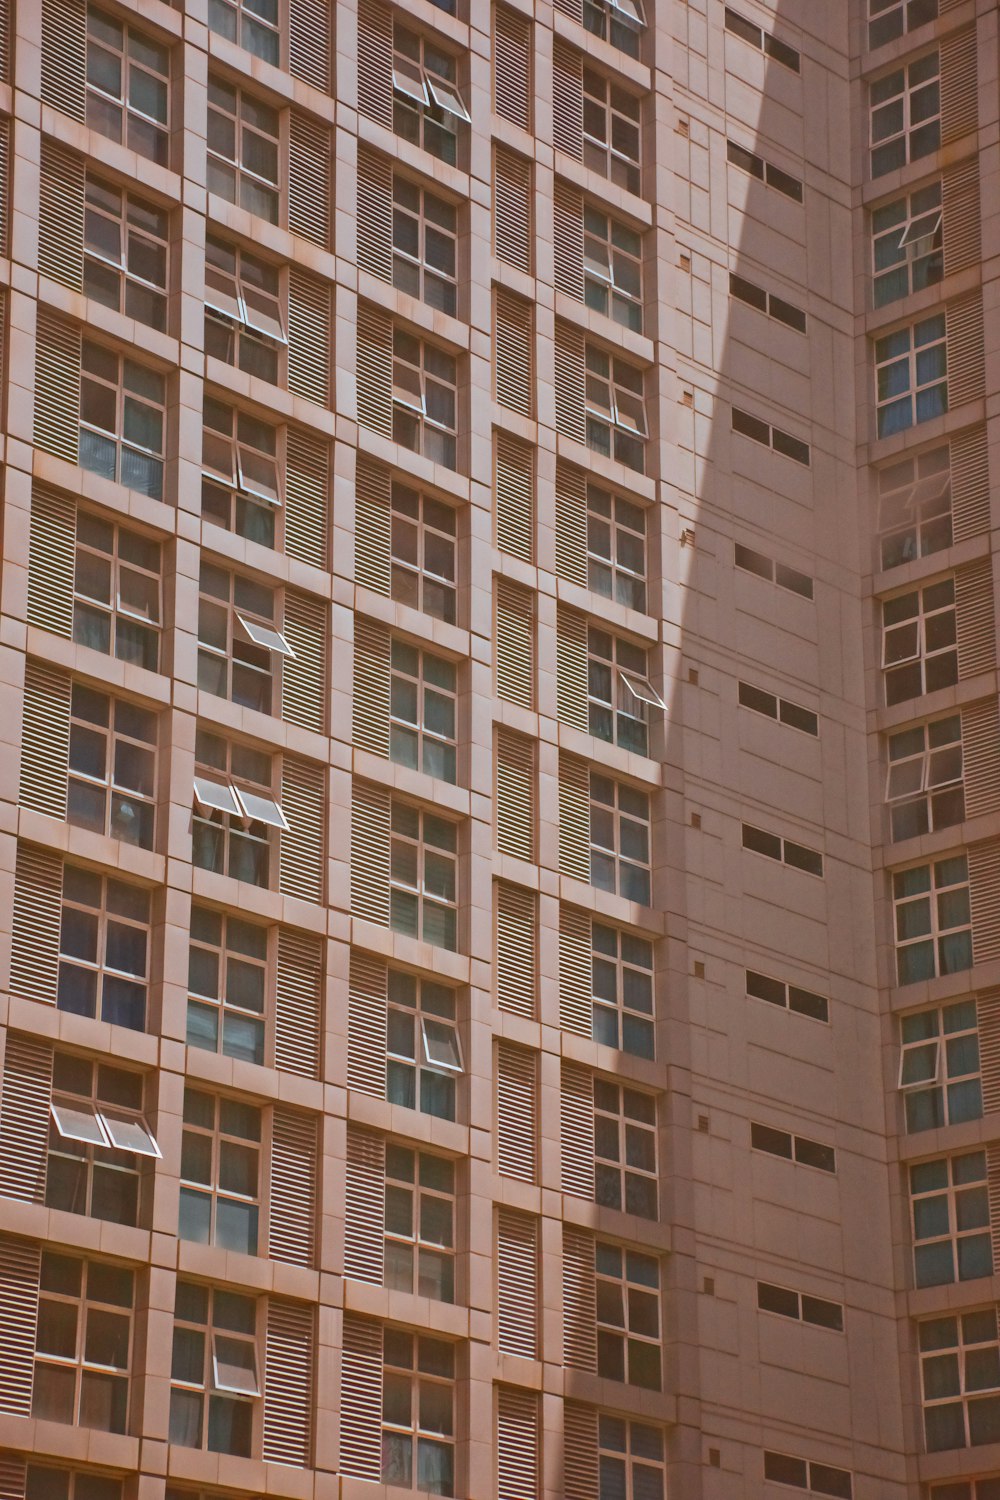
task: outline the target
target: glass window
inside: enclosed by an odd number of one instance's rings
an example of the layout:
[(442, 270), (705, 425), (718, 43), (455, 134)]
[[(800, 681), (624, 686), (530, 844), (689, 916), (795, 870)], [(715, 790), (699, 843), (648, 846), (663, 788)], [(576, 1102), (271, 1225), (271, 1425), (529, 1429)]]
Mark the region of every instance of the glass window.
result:
[(453, 663), (394, 637), (391, 643), (390, 722), (390, 759), (396, 763), (454, 783), (456, 779), (456, 669)]
[(385, 1286), (391, 1289), (450, 1303), (455, 1301), (455, 1166), (451, 1160), (389, 1142), (386, 1148), (385, 1220)]
[(276, 622), (280, 613), (276, 590), (254, 579), (227, 571), (203, 560), (201, 565), (198, 637), (198, 686), (203, 690), (231, 700), (235, 704), (267, 714), (275, 712), (276, 682), (283, 659), (294, 654)]
[(829, 1022), (829, 1002), (826, 997), (756, 972), (745, 970), (747, 995), (824, 1022)]
[(24, 1500), (123, 1500), (123, 1480), (117, 1477), (96, 1473), (90, 1470), (71, 1469), (29, 1462), (27, 1466)]
[(171, 1443), (233, 1456), (250, 1457), (253, 1452), (254, 1416), (260, 1402), (260, 1382), (256, 1332), (257, 1306), (255, 1298), (178, 1279), (176, 1287), (172, 1357), (169, 1435)]
[(882, 604), (882, 663), (887, 705), (893, 705), (955, 684), (958, 679), (957, 633), (954, 578), (945, 579), (885, 600)]
[(213, 1095), (190, 1087), (185, 1088), (178, 1237), (249, 1255), (258, 1254), (262, 1110), (235, 1099)]
[(666, 1500), (666, 1481), (663, 1431), (646, 1423), (601, 1412), (598, 1421), (599, 1500)]
[(423, 301), (431, 307), (454, 316), (457, 304), (457, 211), (453, 205), (408, 179), (393, 173), (393, 285), (400, 290)]
[(993, 1307), (924, 1321), (918, 1325), (925, 1439), (928, 1452), (984, 1445), (1000, 1440), (1000, 1349), (997, 1337), (997, 1313)]
[(590, 777), (590, 814), (591, 882), (596, 888), (618, 894), (629, 900), (649, 907), (651, 899), (650, 807), (648, 794), (592, 771)]
[(590, 731), (595, 737), (641, 756), (649, 756), (648, 723), (650, 709), (663, 710), (665, 705), (649, 680), (646, 649), (591, 625), (588, 631), (588, 698)]
[(391, 597), (448, 623), (456, 624), (457, 540), (457, 518), (454, 508), (393, 480), (391, 491)]
[(273, 224), (279, 221), (279, 115), (277, 110), (247, 92), (232, 85), (217, 76), (210, 75), (208, 80), (207, 163), (207, 186), (210, 191)]
[(968, 868), (965, 856), (951, 857), (897, 872), (892, 875), (898, 984), (903, 985), (971, 968), (973, 960)]
[(280, 271), (276, 266), (237, 246), (210, 234), (206, 241), (205, 290), (205, 345), (206, 353), (269, 383), (278, 384), (281, 371), (281, 351), (286, 342), (285, 299)]
[(163, 497), (163, 466), (166, 390), (165, 377), (127, 357), (84, 338), (82, 352), (79, 460), (81, 467), (160, 501)]
[(390, 969), (388, 979), (387, 1097), (392, 1103), (445, 1119), (455, 1120), (457, 1082), (463, 1071), (463, 1058), (456, 1018), (456, 996), (453, 990), (430, 979), (420, 979), (411, 973)]
[(633, 1055), (652, 1059), (655, 1054), (653, 971), (653, 950), (651, 941), (596, 921), (592, 925), (593, 1039)]
[(587, 488), (588, 526), (588, 584), (594, 592), (641, 612), (646, 612), (647, 555), (646, 542), (646, 513), (643, 508), (588, 482)]
[(113, 185), (86, 174), (83, 289), (86, 296), (145, 325), (165, 332), (167, 317), (169, 216), (167, 211)]
[(390, 926), (395, 931), (455, 951), (457, 947), (458, 867), (458, 827), (454, 822), (393, 798), (391, 807)]
[(240, 46), (253, 56), (276, 66), (280, 65), (280, 37), (278, 0), (208, 0), (208, 28)]
[(585, 204), (584, 213), (584, 299), (587, 306), (635, 332), (642, 332), (642, 244), (640, 234), (595, 208)]
[(124, 1266), (43, 1250), (42, 1256), (31, 1414), (35, 1418), (120, 1434), (127, 1431), (135, 1273)]
[(914, 1132), (979, 1119), (983, 1112), (976, 1000), (966, 999), (948, 1005), (903, 1016), (900, 1022), (901, 1048), (899, 1086), (903, 1092), (907, 1132)]
[(393, 79), (393, 128), (396, 134), (429, 152), (433, 156), (453, 166), (457, 164), (460, 125), (470, 123), (470, 117), (457, 86), (457, 60), (433, 39), (422, 36), (397, 22), (394, 26)]
[(939, 181), (871, 211), (871, 225), (873, 256), (873, 288), (874, 306), (879, 307), (940, 282), (944, 274), (942, 224), (942, 187)]
[(143, 1074), (59, 1052), (55, 1053), (45, 1195), (45, 1206), (133, 1227), (139, 1223), (141, 1185), (145, 1163), (161, 1155), (143, 1115), (144, 1093)]
[(595, 1149), (595, 1199), (600, 1205), (655, 1220), (658, 1216), (657, 1172), (656, 1101), (654, 1096), (595, 1077), (594, 1083)]
[(938, 14), (938, 0), (869, 0), (868, 10), (869, 16), (868, 41), (869, 49), (873, 50), (902, 35), (937, 18)]
[(939, 53), (934, 51), (897, 68), (870, 84), (871, 177), (875, 178), (923, 157), (939, 149), (941, 127), (940, 112)]
[(889, 436), (941, 415), (948, 410), (947, 373), (946, 320), (943, 313), (875, 339), (875, 370), (878, 437)]
[(600, 1376), (651, 1390), (661, 1390), (660, 1267), (656, 1257), (600, 1241), (596, 1245), (597, 1371)]
[(155, 820), (157, 720), (153, 713), (125, 700), (115, 699), (75, 682), (72, 689), (70, 726), (67, 822), (148, 849), (153, 848)]
[(879, 527), (881, 539), (881, 566), (888, 569), (947, 548), (952, 544), (952, 492), (949, 448), (945, 446), (914, 457), (908, 457), (878, 471), (879, 503)]
[(641, 38), (645, 23), (641, 0), (583, 0), (583, 24), (590, 33), (607, 41), (633, 59), (639, 57)]
[(234, 915), (194, 904), (191, 914), (190, 931), (187, 1024), (187, 1044), (260, 1065), (265, 1061), (265, 1012), (271, 988), (268, 966), (268, 928)]
[(195, 866), (263, 887), (269, 886), (272, 863), (271, 844), (288, 825), (272, 791), (275, 767), (269, 753), (228, 741), (199, 727), (196, 740), (195, 804), (192, 859)]
[(283, 501), (282, 466), (278, 428), (207, 394), (203, 402), (202, 489), (202, 511), (207, 520), (271, 549), (276, 545), (276, 517)]
[(168, 165), (170, 72), (168, 48), (92, 5), (87, 6), (87, 67), (86, 126), (162, 166)]
[(393, 439), (403, 448), (419, 453), (449, 469), (455, 469), (457, 461), (457, 426), (458, 420), (457, 361), (453, 356), (397, 327), (393, 335)]
[(641, 192), (641, 100), (619, 85), (591, 68), (583, 66), (583, 108), (584, 164), (617, 185), (636, 195)]
[(949, 1283), (993, 1275), (993, 1258), (990, 1232), (986, 1156), (984, 1150), (912, 1164), (908, 1170), (913, 1241), (915, 1286), (922, 1287)]
[(384, 1356), (382, 1438), (382, 1479), (384, 1483), (446, 1497), (455, 1496), (455, 1347), (441, 1340), (386, 1328), (383, 1337)]
[(136, 1030), (145, 1030), (150, 962), (150, 891), (70, 865), (64, 868), (57, 1008)]
[(893, 841), (900, 840), (961, 823), (965, 816), (961, 716), (956, 714), (889, 735), (886, 798), (890, 811)]
[(159, 669), (162, 610), (161, 590), (162, 556), (160, 543), (78, 509), (74, 577), (73, 638), (77, 643), (155, 672)]
[(645, 445), (648, 434), (645, 406), (645, 379), (643, 371), (589, 343), (585, 349), (586, 363), (585, 400), (587, 447), (605, 457), (612, 458), (638, 473), (644, 473)]

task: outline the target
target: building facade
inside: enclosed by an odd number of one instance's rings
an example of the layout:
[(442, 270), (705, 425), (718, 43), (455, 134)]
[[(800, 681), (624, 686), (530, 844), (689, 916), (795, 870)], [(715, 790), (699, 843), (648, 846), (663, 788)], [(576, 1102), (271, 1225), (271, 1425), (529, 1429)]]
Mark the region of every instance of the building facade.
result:
[(995, 0), (407, 0), (6, 0), (0, 21), (0, 293), (3, 322), (0, 811), (0, 1500), (402, 1500), (413, 1492), (487, 1500), (777, 1500), (789, 1491), (862, 1500), (998, 1500), (1000, 1489), (1000, 759), (991, 476), (1000, 473), (1000, 41)]

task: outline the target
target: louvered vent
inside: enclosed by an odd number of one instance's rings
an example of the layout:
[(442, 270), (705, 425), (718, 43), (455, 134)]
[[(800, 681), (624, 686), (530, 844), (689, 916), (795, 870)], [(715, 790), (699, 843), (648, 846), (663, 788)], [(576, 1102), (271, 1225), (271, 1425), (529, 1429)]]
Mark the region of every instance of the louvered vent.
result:
[(986, 1147), (988, 1196), (991, 1246), (992, 1254), (992, 1271), (1000, 1264), (1000, 1145), (993, 1143)]
[(567, 1367), (592, 1371), (596, 1369), (596, 1299), (595, 1244), (593, 1235), (565, 1224), (563, 1230), (563, 1360)]
[(315, 904), (322, 900), (324, 865), (324, 785), (326, 773), (325, 768), (285, 755), (282, 766), (282, 805), (289, 827), (280, 834), (279, 889), (282, 894)]
[(970, 818), (997, 811), (1000, 807), (1000, 719), (996, 697), (973, 704), (964, 706), (961, 711), (966, 817)]
[(353, 916), (387, 926), (389, 919), (390, 798), (387, 789), (354, 781), (352, 793), (351, 859), (351, 890)]
[(38, 307), (37, 316), (35, 357), (34, 440), (38, 447), (73, 464), (78, 462), (80, 404), (81, 336), (79, 328)]
[(358, 309), (357, 328), (357, 418), (362, 425), (386, 438), (392, 437), (392, 363), (393, 341), (391, 321), (387, 315), (362, 304)]
[(353, 744), (385, 758), (389, 756), (390, 703), (390, 636), (386, 626), (355, 615), (353, 728)]
[[(26, 1459), (14, 1453), (0, 1451), (0, 1500), (25, 1500), (26, 1490)], [(6, 81), (6, 71), (3, 76)]]
[(333, 406), (332, 357), (332, 338), (333, 318), (331, 285), (292, 266), (288, 279), (288, 324), (287, 384), (290, 392), (325, 408)]
[(387, 1030), (387, 968), (384, 960), (353, 951), (350, 960), (348, 1007), (348, 1038), (347, 1079), (348, 1087), (378, 1098), (385, 1098), (386, 1088)]
[(57, 1002), (59, 949), (63, 882), (63, 865), (61, 857), (49, 851), (18, 843), (14, 896), (10, 983), (12, 994), (54, 1006)]
[(555, 507), (556, 517), (556, 569), (560, 578), (585, 588), (588, 583), (588, 562), (586, 477), (584, 471), (566, 463), (557, 463)]
[(343, 1348), (341, 1365), (340, 1416), (340, 1468), (345, 1475), (377, 1483), (381, 1482), (383, 1354), (382, 1328), (377, 1322), (345, 1312), (343, 1322)]
[(956, 140), (976, 130), (978, 122), (978, 80), (976, 31), (974, 27), (944, 37), (940, 49), (941, 144)]
[(289, 0), (288, 21), (288, 39), (289, 70), (293, 76), (326, 94), (332, 93), (331, 55), (332, 51), (332, 29), (330, 0)]
[(561, 1129), (561, 1182), (563, 1192), (592, 1201), (595, 1193), (595, 1132), (593, 1102), (593, 1078), (589, 1070), (565, 1061), (562, 1065), (560, 1093)]
[(974, 962), (978, 965), (1000, 958), (1000, 841), (990, 841), (970, 846), (968, 850), (973, 950)]
[(503, 147), (494, 146), (494, 252), (496, 257), (528, 275), (532, 274), (532, 245), (533, 239), (532, 168), (529, 162)]
[(357, 261), (360, 268), (388, 283), (392, 281), (392, 238), (393, 188), (392, 167), (389, 159), (363, 145), (359, 145), (357, 173)]
[(85, 167), (83, 158), (44, 137), (41, 142), (38, 241), (38, 268), (40, 273), (74, 291), (83, 292), (84, 207), (85, 203)]
[(276, 1105), (272, 1118), (271, 1171), (269, 1226), (269, 1255), (271, 1259), (294, 1265), (309, 1266), (314, 1265), (317, 1206), (317, 1177), (318, 1155), (316, 1119)]
[(289, 557), (320, 569), (327, 568), (329, 551), (328, 527), (329, 523), (328, 502), (330, 479), (330, 449), (327, 443), (296, 428), (288, 427), (286, 442), (285, 550)]
[(497, 1152), (498, 1171), (503, 1175), (529, 1182), (537, 1181), (537, 1072), (535, 1055), (524, 1048), (503, 1042), (497, 1045), (496, 1060)]
[(26, 662), (22, 726), (20, 800), (21, 805), (56, 818), (65, 819), (67, 810), (69, 738), (71, 683), (66, 673), (33, 660)]
[(499, 3), (494, 9), (494, 109), (496, 114), (524, 130), (531, 129), (531, 106), (533, 95), (531, 76), (532, 29), (530, 20)]
[(0, 1346), (0, 1415), (27, 1418), (31, 1415), (33, 1371), (38, 1313), (40, 1270), (40, 1247), (31, 1241), (0, 1235), (0, 1318), (4, 1331)]
[(313, 121), (294, 108), (290, 113), (289, 132), (289, 164), (287, 198), (288, 227), (291, 232), (309, 240), (324, 250), (331, 249), (331, 164), (332, 138), (328, 128)]
[(505, 881), (499, 881), (493, 886), (496, 918), (496, 1001), (498, 1008), (531, 1019), (537, 1014), (539, 958), (538, 909), (536, 893)]
[(539, 1459), (539, 1397), (536, 1392), (507, 1386), (497, 1386), (497, 1500), (541, 1500), (538, 1477)]
[(10, 252), (11, 171), (11, 122), (5, 118), (0, 118), (0, 255), (7, 257)]
[(358, 11), (358, 106), (361, 113), (387, 129), (392, 130), (392, 58), (393, 48), (391, 12), (387, 6), (375, 0), (360, 0)]
[(598, 1435), (597, 1409), (577, 1402), (567, 1401), (564, 1406), (564, 1470), (565, 1500), (599, 1500)]
[(574, 756), (561, 754), (559, 766), (559, 867), (562, 874), (586, 882), (590, 880), (590, 842), (589, 781), (586, 764)]
[(531, 418), (533, 411), (534, 381), (534, 329), (531, 303), (502, 288), (495, 290), (494, 317), (494, 356), (495, 394), (497, 402), (524, 417)]
[(559, 935), (559, 982), (560, 1024), (563, 1030), (588, 1038), (592, 1037), (593, 1023), (592, 943), (590, 918), (586, 913), (561, 903)]
[(535, 474), (534, 451), (530, 445), (502, 431), (494, 430), (494, 506), (497, 547), (527, 563), (534, 562), (535, 514)]
[(942, 228), (945, 275), (951, 275), (978, 264), (981, 256), (981, 215), (979, 161), (977, 156), (948, 168), (943, 172), (943, 207)]
[(988, 532), (990, 523), (989, 463), (985, 428), (981, 426), (958, 433), (952, 437), (950, 444), (953, 526), (954, 541), (958, 541)]
[(1000, 1112), (1000, 987), (978, 992), (976, 999), (983, 1104), (984, 1112), (989, 1115)]
[(568, 439), (583, 444), (586, 439), (585, 408), (585, 363), (583, 334), (580, 330), (557, 321), (555, 339), (555, 410), (557, 431)]
[(500, 698), (528, 709), (534, 708), (534, 598), (530, 591), (502, 576), (495, 579), (496, 689)]
[(292, 589), (287, 589), (284, 601), (283, 634), (296, 655), (283, 658), (281, 683), (282, 693), (282, 718), (302, 728), (320, 733), (324, 732), (327, 691), (327, 619), (329, 606), (321, 600)]
[(85, 120), (85, 96), (87, 29), (87, 0), (42, 0), (41, 51), (41, 100), (82, 124)]
[(538, 1290), (538, 1222), (529, 1215), (500, 1207), (497, 1212), (496, 1290), (497, 1344), (502, 1352), (530, 1359), (537, 1358)]
[(276, 975), (275, 1020), (275, 1066), (283, 1071), (310, 1078), (318, 1077), (319, 1047), (322, 1012), (323, 943), (320, 937), (283, 927), (279, 930)]
[(381, 1286), (384, 1278), (385, 1143), (383, 1138), (374, 1132), (349, 1124), (347, 1128), (344, 1245), (344, 1275), (352, 1279)]
[(554, 187), (553, 223), (554, 280), (557, 290), (581, 302), (584, 297), (584, 285), (583, 266), (584, 262), (583, 197), (579, 189), (557, 180)]
[(504, 728), (498, 728), (496, 738), (495, 773), (495, 821), (496, 845), (500, 852), (525, 861), (534, 860), (536, 814), (535, 803), (535, 758), (533, 742), (526, 737)]
[(996, 638), (992, 572), (990, 560), (985, 558), (957, 570), (955, 580), (959, 675), (964, 679), (983, 671), (992, 670), (996, 664)]
[(952, 410), (969, 401), (982, 399), (985, 395), (985, 355), (982, 295), (979, 290), (950, 304), (946, 308), (948, 378), (948, 406)]
[(26, 1203), (44, 1204), (53, 1063), (52, 1047), (49, 1043), (7, 1032), (0, 1111), (0, 1196)]
[(313, 1308), (302, 1304), (271, 1298), (267, 1307), (262, 1452), (264, 1461), (300, 1468), (308, 1467), (311, 1454), (311, 1420), (315, 1357)]
[(560, 604), (557, 611), (557, 712), (560, 722), (584, 732), (589, 731), (587, 620), (583, 613)]
[(68, 638), (73, 634), (76, 525), (76, 502), (36, 483), (32, 487), (30, 527), (27, 615), (29, 623)]
[(357, 583), (388, 598), (391, 587), (391, 519), (390, 506), (391, 486), (389, 469), (358, 454), (356, 474), (355, 515), (355, 578)]
[(579, 162), (583, 157), (583, 75), (581, 55), (557, 40), (554, 45), (552, 67), (553, 143), (556, 148)]

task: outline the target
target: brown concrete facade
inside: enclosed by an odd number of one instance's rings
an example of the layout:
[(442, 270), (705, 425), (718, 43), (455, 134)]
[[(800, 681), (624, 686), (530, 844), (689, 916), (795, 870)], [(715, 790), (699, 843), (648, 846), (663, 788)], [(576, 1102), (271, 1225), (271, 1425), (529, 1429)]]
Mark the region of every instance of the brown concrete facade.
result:
[(1000, 1492), (1000, 744), (993, 538), (1000, 241), (998, 11), (994, 0), (508, 0), (273, 0), (5, 0), (0, 67), (3, 519), (0, 604), (0, 1500), (401, 1500), (415, 1492), (494, 1500), (772, 1500), (792, 1491), (860, 1500), (996, 1500)]

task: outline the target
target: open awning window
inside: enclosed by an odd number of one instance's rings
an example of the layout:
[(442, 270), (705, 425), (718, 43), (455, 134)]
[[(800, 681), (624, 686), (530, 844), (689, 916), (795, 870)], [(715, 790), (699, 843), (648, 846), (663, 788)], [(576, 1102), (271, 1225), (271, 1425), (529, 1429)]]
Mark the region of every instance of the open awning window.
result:
[(161, 1155), (157, 1142), (143, 1120), (102, 1111), (94, 1107), (53, 1102), (51, 1106), (52, 1119), (60, 1136), (65, 1139), (109, 1149), (114, 1149), (159, 1159)]

